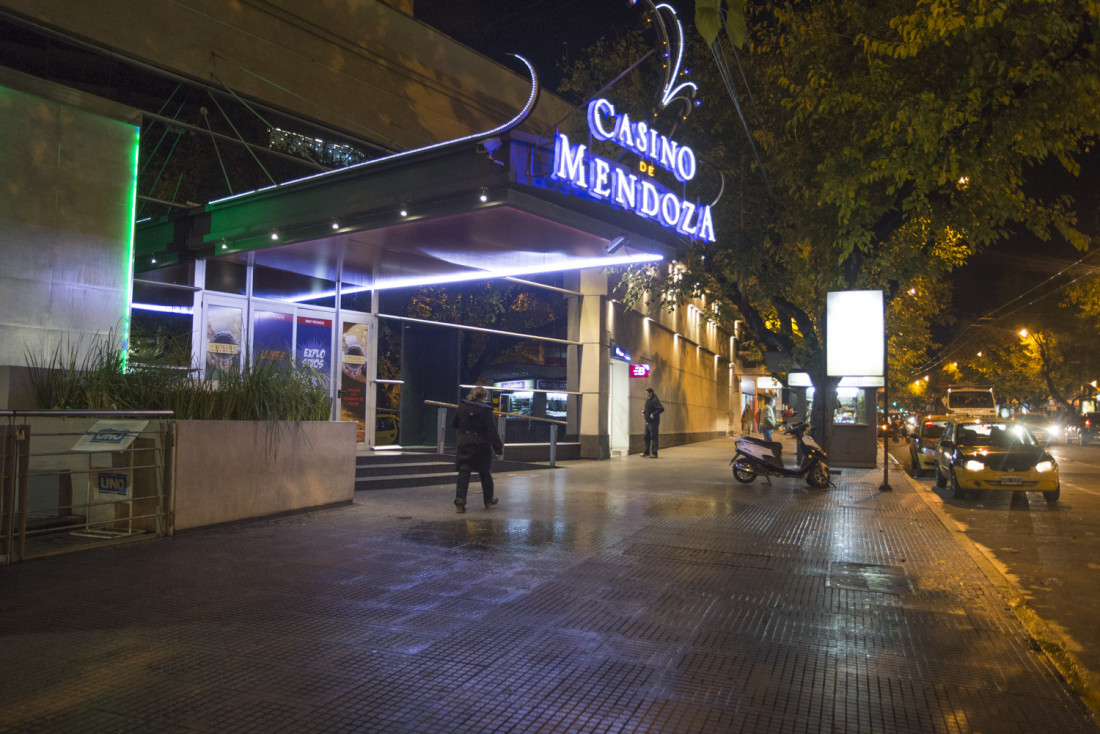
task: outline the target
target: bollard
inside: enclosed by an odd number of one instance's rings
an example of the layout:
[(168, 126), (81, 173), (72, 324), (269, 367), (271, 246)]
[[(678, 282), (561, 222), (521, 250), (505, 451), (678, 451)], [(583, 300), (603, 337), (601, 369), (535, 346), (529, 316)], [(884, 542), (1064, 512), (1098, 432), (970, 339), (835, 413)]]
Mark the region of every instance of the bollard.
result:
[(556, 456), (556, 449), (558, 425), (556, 424), (551, 424), (550, 429), (549, 463), (551, 468), (555, 468)]
[(447, 409), (443, 407), (438, 408), (437, 431), (437, 454), (444, 454), (444, 448), (446, 428), (446, 413)]

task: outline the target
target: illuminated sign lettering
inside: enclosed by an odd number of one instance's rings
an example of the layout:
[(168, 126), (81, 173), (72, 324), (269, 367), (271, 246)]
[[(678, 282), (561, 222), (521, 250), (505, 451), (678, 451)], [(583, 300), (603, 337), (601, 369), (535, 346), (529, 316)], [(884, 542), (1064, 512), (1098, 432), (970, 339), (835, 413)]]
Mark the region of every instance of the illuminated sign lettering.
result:
[(634, 364), (630, 366), (630, 377), (635, 378), (642, 378), (649, 377), (651, 373), (651, 365), (647, 364)]
[(627, 362), (631, 361), (631, 356), (627, 351), (613, 343), (610, 345), (611, 351), (611, 358)]
[[(559, 132), (555, 138), (554, 163), (551, 178), (564, 182), (593, 198), (608, 202), (691, 238), (715, 242), (715, 233), (710, 206), (688, 201), (654, 181), (640, 177), (628, 167), (590, 152), (585, 144), (572, 144), (566, 135)], [(632, 121), (627, 114), (617, 114), (611, 102), (603, 98), (590, 101), (588, 108), (588, 126), (593, 138), (611, 142), (640, 156), (639, 170), (652, 176), (655, 166), (671, 172), (679, 181), (686, 183), (694, 178), (697, 171), (697, 163), (694, 151), (690, 147), (676, 143), (645, 123)]]

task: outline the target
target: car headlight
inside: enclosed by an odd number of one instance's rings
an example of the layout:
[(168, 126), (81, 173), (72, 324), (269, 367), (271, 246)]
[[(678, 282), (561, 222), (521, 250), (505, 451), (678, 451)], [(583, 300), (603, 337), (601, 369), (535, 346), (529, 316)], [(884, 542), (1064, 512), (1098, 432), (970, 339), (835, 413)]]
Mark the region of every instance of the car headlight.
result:
[(984, 470), (986, 468), (984, 463), (972, 459), (966, 461), (964, 467), (967, 471), (976, 472)]
[(1055, 467), (1053, 460), (1045, 460), (1047, 461), (1042, 461), (1035, 465), (1035, 470), (1041, 473), (1053, 470)]

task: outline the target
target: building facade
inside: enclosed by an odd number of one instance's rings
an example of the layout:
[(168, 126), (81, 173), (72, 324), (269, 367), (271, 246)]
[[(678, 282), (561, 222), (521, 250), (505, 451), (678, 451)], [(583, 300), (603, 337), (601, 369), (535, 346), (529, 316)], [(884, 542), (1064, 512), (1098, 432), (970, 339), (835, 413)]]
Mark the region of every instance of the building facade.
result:
[[(619, 267), (675, 268), (678, 249), (715, 234), (709, 211), (686, 194), (692, 151), (663, 138), (665, 171), (647, 175), (587, 153), (555, 132), (564, 118), (586, 113), (539, 89), (536, 70), (520, 57), (512, 67), (496, 64), (416, 21), (407, 4), (360, 1), (310, 9), (307, 18), (296, 3), (151, 2), (20, 2), (3, 2), (3, 20), (25, 46), (3, 57), (0, 147), (13, 173), (0, 227), (6, 261), (21, 264), (0, 274), (3, 407), (27, 407), (26, 357), (63, 347), (80, 352), (102, 334), (152, 342), (162, 333), (185, 336), (193, 365), (208, 376), (272, 355), (312, 364), (327, 378), (334, 400), (333, 419), (358, 421), (362, 447), (435, 445), (441, 434), (438, 403), (455, 403), (474, 381), (489, 384), (511, 414), (506, 433), (511, 443), (544, 444), (551, 424), (578, 457), (603, 458), (640, 450), (644, 388), (653, 387), (666, 405), (661, 431), (667, 445), (721, 436), (737, 426), (744, 401), (732, 334), (706, 302), (628, 307), (616, 297)], [(175, 190), (169, 185), (178, 164), (165, 152), (173, 141), (209, 143), (225, 177), (226, 191), (197, 202), (185, 192), (189, 171), (180, 168)], [(590, 114), (590, 133), (645, 159), (611, 93)], [(187, 120), (188, 89), (206, 94), (202, 121), (231, 105), (257, 113), (266, 147), (227, 114), (221, 130)], [(252, 189), (233, 184), (231, 174), (253, 158), (263, 173)], [(213, 192), (221, 182), (212, 166), (192, 190)], [(241, 151), (237, 165), (226, 165), (230, 146)]]

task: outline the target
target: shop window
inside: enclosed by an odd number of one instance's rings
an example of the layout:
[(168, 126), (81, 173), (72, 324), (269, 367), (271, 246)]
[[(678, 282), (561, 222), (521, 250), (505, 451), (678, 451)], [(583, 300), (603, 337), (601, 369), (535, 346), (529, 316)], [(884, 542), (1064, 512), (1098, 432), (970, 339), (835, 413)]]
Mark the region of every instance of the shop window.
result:
[(247, 266), (242, 263), (216, 259), (208, 259), (206, 263), (206, 288), (209, 290), (238, 295), (245, 295), (247, 286)]
[(837, 388), (837, 406), (834, 412), (834, 423), (841, 424), (867, 424), (866, 411), (866, 399), (865, 390), (858, 388)]
[(332, 307), (334, 300), (334, 281), (263, 266), (255, 266), (253, 274), (253, 297), (325, 307)]

